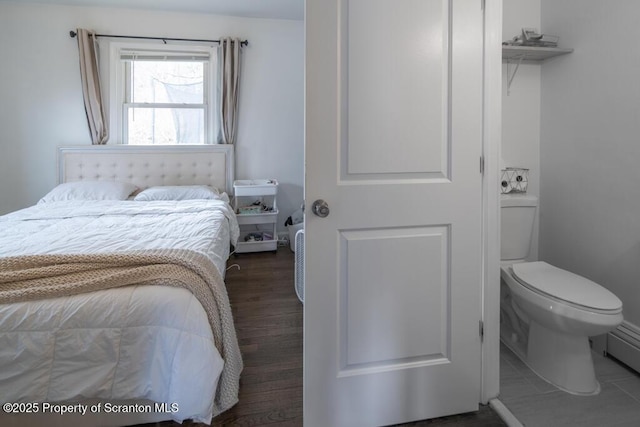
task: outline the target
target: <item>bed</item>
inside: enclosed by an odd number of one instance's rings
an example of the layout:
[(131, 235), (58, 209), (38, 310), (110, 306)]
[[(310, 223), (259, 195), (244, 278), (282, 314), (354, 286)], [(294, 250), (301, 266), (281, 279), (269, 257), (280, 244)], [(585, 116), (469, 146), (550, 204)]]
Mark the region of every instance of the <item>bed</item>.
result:
[[(145, 189), (170, 188), (170, 197), (129, 197), (125, 200), (50, 199), (29, 208), (0, 217), (0, 302), (0, 398), (4, 410), (0, 412), (0, 425), (126, 425), (164, 420), (210, 422), (212, 417), (236, 404), (242, 362), (223, 279), (231, 245), (237, 241), (239, 226), (223, 192), (231, 193), (233, 174), (233, 147), (229, 145), (167, 147), (101, 146), (59, 148), (58, 157), (60, 187), (83, 188), (87, 186), (137, 188), (133, 196)], [(173, 189), (202, 185), (221, 190), (218, 198), (174, 200)], [(6, 282), (12, 283), (10, 292), (4, 288)]]

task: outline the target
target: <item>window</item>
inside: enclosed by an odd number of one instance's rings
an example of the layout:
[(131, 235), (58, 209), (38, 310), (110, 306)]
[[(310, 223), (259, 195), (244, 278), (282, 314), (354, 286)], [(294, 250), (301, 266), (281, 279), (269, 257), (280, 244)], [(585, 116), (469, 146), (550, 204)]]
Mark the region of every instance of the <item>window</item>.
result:
[(149, 45), (135, 45), (127, 43), (118, 43), (112, 46), (111, 65), (111, 129), (117, 143), (151, 145), (194, 144), (203, 144), (212, 142), (213, 128), (213, 88), (215, 64), (215, 51), (211, 48), (204, 48), (200, 46), (185, 46), (167, 45), (155, 49)]

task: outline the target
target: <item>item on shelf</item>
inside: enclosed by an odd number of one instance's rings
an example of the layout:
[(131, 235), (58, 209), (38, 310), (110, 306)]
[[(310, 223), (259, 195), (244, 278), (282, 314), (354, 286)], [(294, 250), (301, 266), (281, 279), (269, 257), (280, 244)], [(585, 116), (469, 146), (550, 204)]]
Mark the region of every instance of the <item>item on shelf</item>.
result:
[(269, 240), (270, 239), (265, 239), (263, 233), (259, 232), (252, 232), (254, 233), (250, 233), (244, 237), (244, 241), (247, 242), (254, 242), (258, 241)]
[(260, 205), (252, 205), (248, 206), (243, 206), (238, 208), (238, 214), (258, 214), (262, 212), (262, 206)]
[(273, 212), (274, 208), (272, 206), (268, 206), (261, 201), (257, 200), (250, 205), (245, 206), (241, 206), (236, 209), (236, 214), (257, 214), (264, 213)]
[(523, 168), (513, 168), (509, 167), (501, 171), (501, 194), (516, 193), (526, 193), (528, 185), (528, 173), (529, 169)]
[(522, 28), (521, 35), (516, 35), (513, 39), (503, 43), (506, 45), (538, 47), (557, 47), (558, 45), (559, 37), (554, 35), (540, 34), (533, 28)]

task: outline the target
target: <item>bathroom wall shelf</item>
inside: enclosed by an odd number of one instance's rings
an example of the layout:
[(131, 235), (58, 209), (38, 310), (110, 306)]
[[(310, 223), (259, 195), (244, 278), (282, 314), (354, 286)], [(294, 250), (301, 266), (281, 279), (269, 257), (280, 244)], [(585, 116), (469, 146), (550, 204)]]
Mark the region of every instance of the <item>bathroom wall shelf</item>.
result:
[[(524, 61), (536, 63), (541, 63), (547, 59), (561, 55), (568, 54), (574, 51), (570, 48), (533, 47), (531, 46), (522, 46), (502, 45), (502, 59), (507, 62), (507, 95), (510, 95), (510, 88), (513, 81), (522, 62)], [(514, 71), (510, 73), (510, 66), (513, 61), (516, 65)]]
[(528, 46), (516, 46), (502, 45), (502, 56), (503, 60), (514, 60), (535, 61), (540, 62), (553, 57), (566, 54), (573, 52), (573, 49), (567, 48), (534, 47)]

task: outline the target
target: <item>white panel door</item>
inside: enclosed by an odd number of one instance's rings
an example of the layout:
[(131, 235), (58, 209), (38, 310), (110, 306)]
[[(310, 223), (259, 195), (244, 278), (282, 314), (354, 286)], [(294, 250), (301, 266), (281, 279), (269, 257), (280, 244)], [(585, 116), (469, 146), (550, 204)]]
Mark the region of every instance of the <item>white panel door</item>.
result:
[[(477, 410), (480, 394), (481, 362), (481, 232), (482, 68), (483, 14), (480, 0), (306, 0), (306, 100), (305, 181), (306, 219), (304, 337), (304, 423), (309, 427), (386, 425)], [(324, 198), (331, 212), (325, 219), (312, 214), (312, 202)]]

